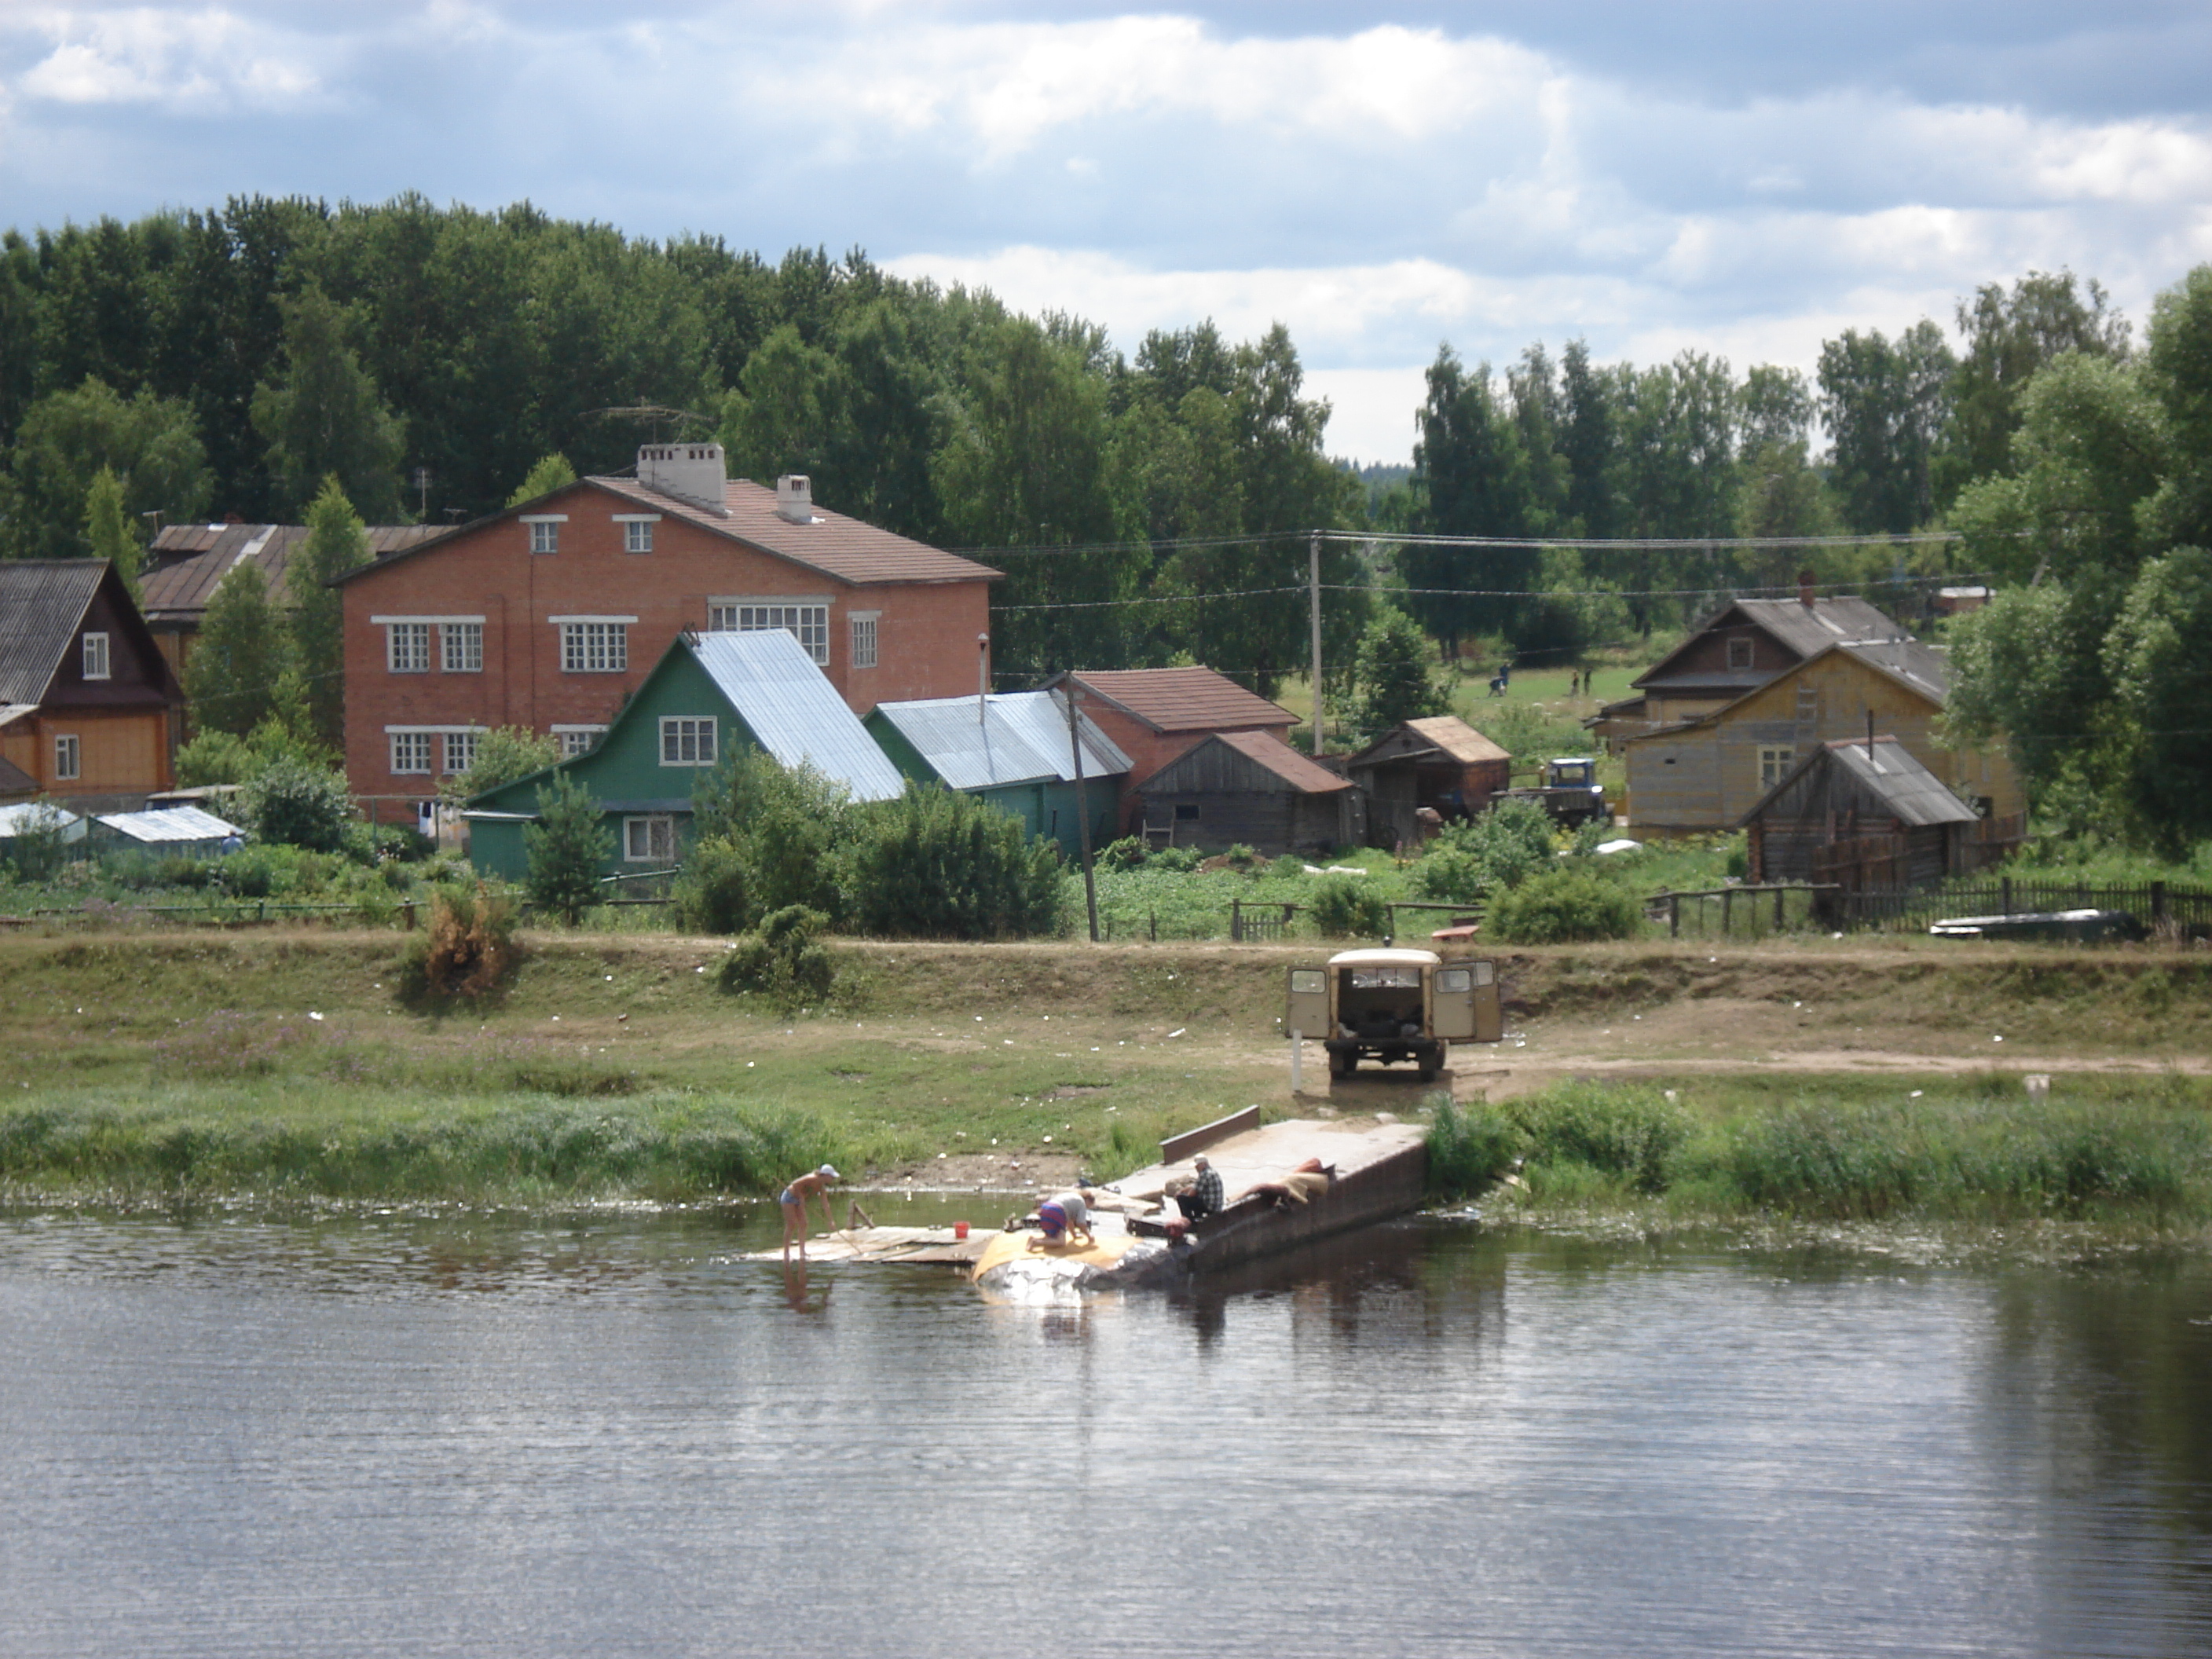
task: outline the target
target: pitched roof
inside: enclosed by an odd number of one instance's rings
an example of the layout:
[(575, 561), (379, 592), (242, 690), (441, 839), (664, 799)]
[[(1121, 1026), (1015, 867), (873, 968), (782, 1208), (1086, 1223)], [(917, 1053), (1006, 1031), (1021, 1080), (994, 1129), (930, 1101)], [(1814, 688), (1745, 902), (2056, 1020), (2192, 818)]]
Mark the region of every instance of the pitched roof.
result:
[(1455, 715), (1407, 720), (1405, 725), (1456, 760), (1467, 764), (1510, 759), (1510, 753)]
[(1116, 671), (1079, 671), (1055, 676), (1046, 682), (1047, 689), (1072, 678), (1084, 689), (1157, 732), (1218, 731), (1287, 726), (1295, 723), (1296, 715), (1207, 667), (1192, 666)]
[(1697, 627), (1683, 642), (1631, 683), (1637, 688), (1662, 684), (1677, 689), (1749, 690), (1772, 678), (1774, 671), (1710, 669), (1670, 672), (1670, 665), (1708, 634), (1723, 626), (1735, 614), (1762, 629), (1802, 659), (1812, 656), (1838, 643), (1875, 643), (1911, 638), (1908, 630), (1865, 600), (1852, 595), (1815, 599), (1809, 606), (1797, 599), (1741, 599), (1725, 605)]
[(132, 813), (97, 815), (94, 821), (105, 829), (148, 844), (203, 842), (221, 839), (240, 832), (230, 823), (194, 806), (179, 806)]
[(36, 705), (41, 702), (110, 566), (105, 560), (0, 560), (0, 705)]
[[(878, 703), (874, 713), (893, 726), (951, 788), (967, 790), (1046, 781), (1073, 781), (1075, 776), (1063, 702), (1046, 691), (992, 694), (980, 719), (976, 696)], [(1128, 772), (1132, 762), (1085, 716), (1081, 718), (1084, 777), (1093, 780)]]
[(1929, 770), (1893, 735), (1881, 734), (1873, 738), (1831, 739), (1812, 750), (1738, 821), (1747, 824), (1819, 766), (1838, 769), (1880, 802), (1884, 811), (1907, 825), (1919, 827), (1977, 821), (1978, 815)]
[(1328, 771), (1270, 732), (1255, 731), (1217, 732), (1138, 786), (1139, 793), (1176, 793), (1171, 777), (1211, 744), (1224, 744), (1291, 785), (1298, 793), (1308, 794), (1328, 793), (1356, 787), (1352, 781)]
[[(305, 526), (283, 525), (187, 524), (163, 527), (149, 550), (156, 564), (141, 580), (142, 609), (151, 621), (195, 621), (204, 613), (222, 577), (240, 562), (252, 562), (264, 572), (272, 602), (284, 606), (294, 603), (284, 581), (291, 556), (309, 533)], [(369, 526), (365, 532), (372, 556), (378, 560), (445, 533), (446, 526)]]
[[(726, 482), (722, 508), (643, 485), (632, 477), (593, 475), (578, 482), (615, 495), (627, 503), (691, 524), (736, 543), (853, 586), (995, 580), (1003, 572), (816, 505), (809, 524), (797, 524), (778, 514), (775, 490), (740, 478)], [(449, 530), (380, 558), (366, 569), (380, 568), (535, 506), (526, 503)]]
[(849, 789), (854, 799), (864, 801), (892, 799), (903, 793), (905, 781), (802, 647), (787, 631), (706, 633), (680, 639), (766, 750), (785, 768), (805, 766)]

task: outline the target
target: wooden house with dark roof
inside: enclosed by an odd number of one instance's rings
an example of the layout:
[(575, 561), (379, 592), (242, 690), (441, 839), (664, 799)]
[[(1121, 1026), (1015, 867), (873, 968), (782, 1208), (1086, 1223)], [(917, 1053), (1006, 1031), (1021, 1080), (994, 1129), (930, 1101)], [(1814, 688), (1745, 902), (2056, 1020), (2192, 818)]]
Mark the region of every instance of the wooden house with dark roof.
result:
[(1123, 834), (1136, 834), (1142, 825), (1144, 807), (1136, 788), (1158, 771), (1216, 732), (1263, 733), (1285, 744), (1297, 717), (1209, 667), (1184, 667), (1063, 672), (1045, 681), (1043, 690), (1056, 690), (1072, 682), (1080, 708), (1130, 760), (1119, 815)]
[(183, 692), (122, 580), (105, 560), (0, 562), (0, 758), (28, 780), (35, 792), (89, 811), (134, 808), (151, 792), (168, 787), (184, 707)]
[(1268, 732), (1216, 732), (1158, 769), (1134, 789), (1143, 805), (1145, 835), (1156, 844), (1198, 847), (1218, 851), (1243, 843), (1267, 855), (1321, 852), (1364, 842), (1364, 797), (1352, 780), (1333, 774)]
[(1798, 882), (1866, 885), (1860, 874), (1872, 863), (1883, 866), (1886, 885), (1923, 886), (1981, 866), (1974, 854), (1984, 842), (1981, 817), (1925, 767), (1892, 734), (1825, 741), (1803, 757), (1744, 815), (1739, 824), (1747, 833), (1749, 878), (1755, 884)]
[(683, 632), (788, 632), (856, 715), (884, 701), (964, 695), (977, 685), (978, 642), (988, 628), (988, 588), (997, 570), (817, 507), (805, 477), (787, 477), (772, 488), (726, 477), (719, 444), (642, 447), (635, 477), (590, 477), (536, 500), (400, 550), (344, 577), (347, 774), (356, 794), (392, 801), (433, 795), (438, 775), (465, 770), (482, 731), (507, 725), (556, 736), (572, 756), (586, 752)]
[(1448, 715), (1404, 721), (1346, 760), (1345, 769), (1366, 795), (1367, 831), (1376, 844), (1387, 847), (1419, 842), (1423, 834), (1416, 813), (1426, 808), (1444, 820), (1470, 817), (1486, 808), (1493, 792), (1510, 787), (1510, 753), (1456, 717)]

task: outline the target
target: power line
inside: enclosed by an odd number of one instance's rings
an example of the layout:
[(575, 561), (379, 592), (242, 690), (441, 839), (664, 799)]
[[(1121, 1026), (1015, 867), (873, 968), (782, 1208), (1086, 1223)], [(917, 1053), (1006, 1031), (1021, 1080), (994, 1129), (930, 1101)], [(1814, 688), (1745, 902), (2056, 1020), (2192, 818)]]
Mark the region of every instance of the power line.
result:
[(1192, 537), (1073, 544), (1037, 544), (998, 547), (979, 546), (944, 550), (978, 560), (1010, 556), (1042, 556), (1231, 548), (1279, 543), (1303, 547), (1315, 536), (1334, 544), (1542, 550), (1554, 548), (1589, 550), (1780, 550), (1865, 547), (1902, 547), (1958, 543), (1966, 538), (1960, 532), (1879, 532), (1812, 537), (1707, 537), (1602, 538), (1456, 536), (1398, 530), (1283, 530), (1222, 537)]
[[(1498, 589), (1408, 587), (1375, 583), (1358, 584), (1322, 584), (1322, 592), (1464, 598), (1530, 599), (1636, 599), (1794, 597), (1799, 591), (1796, 586), (1756, 586), (1731, 584), (1660, 589)], [(994, 615), (1047, 611), (1093, 610), (1127, 605), (1185, 604), (1305, 593), (1310, 591), (1307, 583), (1295, 586), (1224, 590), (1203, 593), (1132, 596), (1112, 599), (991, 605)], [(1989, 580), (1985, 573), (1967, 572), (1881, 579), (1869, 586), (1893, 587), (1927, 587), (1984, 583)]]

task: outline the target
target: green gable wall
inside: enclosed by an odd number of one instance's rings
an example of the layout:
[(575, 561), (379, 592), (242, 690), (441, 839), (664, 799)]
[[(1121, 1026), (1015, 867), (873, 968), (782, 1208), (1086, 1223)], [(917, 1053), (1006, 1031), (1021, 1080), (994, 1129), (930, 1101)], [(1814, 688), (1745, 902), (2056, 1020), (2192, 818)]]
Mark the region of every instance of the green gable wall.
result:
[[(1076, 787), (1073, 781), (1047, 781), (968, 791), (1020, 820), (1029, 836), (1055, 839), (1071, 862), (1080, 858), (1080, 835)], [(901, 732), (892, 721), (878, 710), (864, 718), (863, 724), (902, 775), (922, 782), (943, 782), (940, 775)], [(1112, 837), (1118, 791), (1115, 780), (1085, 779), (1085, 793), (1092, 818), (1092, 845), (1095, 851)]]

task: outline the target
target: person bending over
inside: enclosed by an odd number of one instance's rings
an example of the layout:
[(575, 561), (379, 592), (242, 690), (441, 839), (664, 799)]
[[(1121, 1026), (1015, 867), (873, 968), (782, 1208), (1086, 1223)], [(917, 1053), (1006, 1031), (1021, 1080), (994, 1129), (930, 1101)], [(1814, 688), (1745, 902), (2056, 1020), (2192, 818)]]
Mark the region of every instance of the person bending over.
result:
[(1059, 1194), (1040, 1204), (1036, 1211), (1042, 1236), (1029, 1240), (1028, 1249), (1036, 1249), (1046, 1245), (1057, 1246), (1064, 1243), (1075, 1243), (1086, 1249), (1097, 1243), (1088, 1220), (1089, 1206), (1081, 1191), (1071, 1190)]
[(827, 1193), (828, 1184), (842, 1178), (827, 1162), (812, 1172), (796, 1178), (780, 1193), (779, 1199), (784, 1225), (783, 1256), (788, 1262), (793, 1234), (798, 1237), (802, 1261), (806, 1259), (806, 1211), (809, 1200), (818, 1196), (823, 1209), (826, 1231), (835, 1231), (836, 1224)]

